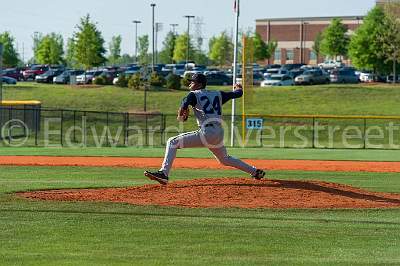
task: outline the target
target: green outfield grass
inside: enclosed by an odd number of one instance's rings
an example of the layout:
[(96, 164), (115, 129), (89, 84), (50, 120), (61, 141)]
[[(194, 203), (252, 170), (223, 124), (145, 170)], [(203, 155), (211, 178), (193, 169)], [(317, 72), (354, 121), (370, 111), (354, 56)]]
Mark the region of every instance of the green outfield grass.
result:
[[(0, 167), (0, 265), (39, 265), (206, 265), (337, 265), (400, 264), (400, 210), (286, 210), (198, 209), (147, 207), (138, 207), (125, 204), (106, 203), (30, 201), (14, 197), (13, 192), (39, 189), (113, 187), (138, 185), (149, 183), (142, 175), (142, 169), (113, 168), (45, 167)], [(400, 192), (400, 174), (374, 173), (341, 173), (274, 171), (269, 176), (275, 179), (322, 180), (348, 184), (375, 191)], [(233, 170), (225, 171), (185, 170), (173, 170), (173, 180), (192, 178), (229, 176), (240, 177), (241, 173)]]
[[(400, 99), (399, 85), (394, 86), (385, 84), (373, 85), (330, 85), (265, 88), (256, 88), (251, 103), (246, 106), (248, 113), (271, 114), (319, 114), (342, 115), (399, 115), (398, 106)], [(17, 86), (4, 86), (4, 100), (41, 100), (44, 107), (105, 111), (118, 111), (122, 112), (143, 110), (143, 91), (133, 91), (129, 89), (110, 86), (95, 88), (72, 87), (63, 85), (41, 84), (20, 82)], [(164, 91), (150, 91), (148, 95), (148, 109), (154, 111), (170, 114), (175, 114), (178, 105), (187, 92), (183, 91)], [(209, 87), (213, 89), (230, 90), (230, 87)], [(241, 114), (241, 104), (239, 100), (237, 111)], [(229, 114), (231, 108), (225, 108), (224, 113)]]
[[(400, 161), (400, 151), (396, 150), (354, 150), (332, 149), (280, 149), (276, 148), (272, 149), (264, 148), (228, 148), (229, 155), (244, 159), (285, 159), (292, 160), (296, 159), (309, 160), (339, 160), (372, 161)], [(94, 156), (129, 157), (164, 157), (165, 148), (136, 148), (134, 147), (124, 148), (59, 148), (13, 147), (2, 147), (0, 150), (0, 156), (14, 155), (21, 156)], [(177, 152), (177, 157), (204, 158), (214, 158), (209, 150), (205, 148), (192, 148), (190, 149), (182, 149)]]

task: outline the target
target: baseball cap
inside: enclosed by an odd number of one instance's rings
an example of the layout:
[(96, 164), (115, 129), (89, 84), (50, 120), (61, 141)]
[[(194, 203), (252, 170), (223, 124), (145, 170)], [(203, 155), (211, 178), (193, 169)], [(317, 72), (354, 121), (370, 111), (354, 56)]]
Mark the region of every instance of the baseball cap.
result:
[(190, 81), (200, 83), (204, 85), (204, 86), (207, 85), (207, 79), (205, 75), (200, 73), (194, 73), (192, 77), (188, 79)]

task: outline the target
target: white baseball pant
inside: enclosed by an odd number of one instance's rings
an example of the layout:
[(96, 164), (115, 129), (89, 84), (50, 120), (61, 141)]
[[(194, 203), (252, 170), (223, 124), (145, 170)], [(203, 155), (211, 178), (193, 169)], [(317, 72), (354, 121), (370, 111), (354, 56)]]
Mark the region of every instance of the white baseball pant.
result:
[(203, 127), (196, 131), (184, 133), (169, 139), (166, 146), (166, 150), (164, 160), (160, 170), (168, 177), (176, 156), (177, 149), (200, 147), (207, 147), (213, 154), (216, 159), (222, 164), (236, 168), (252, 175), (256, 174), (256, 168), (236, 158), (229, 156), (224, 145), (223, 146), (224, 131), (221, 126), (213, 124), (212, 126)]

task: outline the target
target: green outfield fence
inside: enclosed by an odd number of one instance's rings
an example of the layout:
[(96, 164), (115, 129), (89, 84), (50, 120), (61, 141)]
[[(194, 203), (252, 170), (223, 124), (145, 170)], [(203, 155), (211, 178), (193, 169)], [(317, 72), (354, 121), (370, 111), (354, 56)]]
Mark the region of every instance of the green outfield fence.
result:
[[(1, 146), (12, 146), (81, 147), (155, 146), (164, 146), (169, 137), (185, 132), (198, 129), (192, 115), (187, 123), (178, 123), (175, 115), (156, 113), (127, 113), (53, 109), (27, 106), (21, 107), (0, 107)], [(400, 116), (340, 116), (318, 115), (254, 115), (236, 116), (234, 130), (236, 147), (304, 148), (335, 149), (339, 148), (350, 149), (400, 149)], [(230, 116), (224, 116), (224, 125), (227, 145), (231, 129)], [(247, 129), (254, 119), (258, 121), (257, 128)]]

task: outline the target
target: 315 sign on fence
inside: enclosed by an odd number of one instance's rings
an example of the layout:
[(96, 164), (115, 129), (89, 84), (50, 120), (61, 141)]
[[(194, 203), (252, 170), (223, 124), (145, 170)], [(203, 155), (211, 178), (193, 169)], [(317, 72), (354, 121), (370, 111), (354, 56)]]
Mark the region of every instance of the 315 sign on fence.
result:
[(249, 129), (262, 129), (263, 125), (263, 119), (257, 118), (252, 118), (250, 119), (246, 119), (246, 128)]

